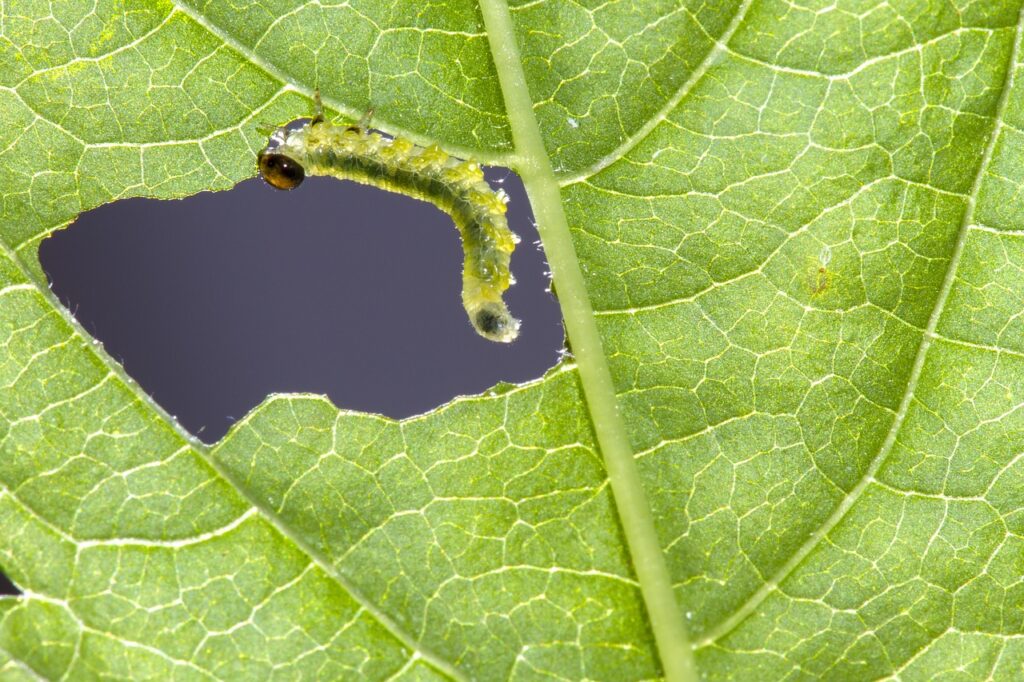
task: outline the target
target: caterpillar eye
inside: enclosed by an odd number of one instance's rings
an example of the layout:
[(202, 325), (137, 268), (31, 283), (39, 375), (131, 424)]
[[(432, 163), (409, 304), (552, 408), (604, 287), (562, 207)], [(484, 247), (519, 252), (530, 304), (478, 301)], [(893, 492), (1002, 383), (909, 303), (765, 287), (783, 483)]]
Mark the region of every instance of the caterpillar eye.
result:
[(301, 184), (305, 176), (304, 168), (296, 161), (282, 154), (263, 151), (258, 158), (258, 167), (262, 178), (271, 186), (280, 190), (292, 190)]

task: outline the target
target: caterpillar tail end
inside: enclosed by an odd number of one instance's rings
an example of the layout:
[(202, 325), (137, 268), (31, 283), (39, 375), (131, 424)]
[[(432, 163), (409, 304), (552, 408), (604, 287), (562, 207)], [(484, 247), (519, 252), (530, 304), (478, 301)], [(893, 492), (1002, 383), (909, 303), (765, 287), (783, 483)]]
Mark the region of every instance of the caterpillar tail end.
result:
[(488, 302), (473, 310), (468, 311), (470, 320), (477, 333), (489, 340), (502, 343), (510, 343), (517, 338), (520, 327), (520, 321), (512, 317), (503, 303)]

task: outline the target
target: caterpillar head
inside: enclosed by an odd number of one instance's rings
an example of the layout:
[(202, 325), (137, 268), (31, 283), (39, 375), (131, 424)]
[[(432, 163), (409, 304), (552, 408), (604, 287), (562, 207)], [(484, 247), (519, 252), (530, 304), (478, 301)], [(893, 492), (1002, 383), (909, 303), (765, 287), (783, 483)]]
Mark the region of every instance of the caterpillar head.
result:
[(304, 168), (297, 162), (284, 154), (272, 151), (268, 148), (260, 152), (258, 156), (258, 166), (261, 177), (272, 187), (282, 190), (290, 190), (299, 186), (305, 178)]
[(300, 185), (304, 179), (305, 173), (303, 166), (290, 156), (283, 153), (290, 133), (287, 127), (281, 127), (276, 129), (270, 137), (267, 145), (258, 155), (257, 160), (259, 172), (264, 181), (274, 188), (282, 190), (291, 190)]

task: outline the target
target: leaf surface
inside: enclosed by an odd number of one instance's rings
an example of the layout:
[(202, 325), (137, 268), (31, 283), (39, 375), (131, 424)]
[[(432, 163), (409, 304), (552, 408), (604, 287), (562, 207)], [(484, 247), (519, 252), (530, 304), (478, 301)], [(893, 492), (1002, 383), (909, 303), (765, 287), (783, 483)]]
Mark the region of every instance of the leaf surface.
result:
[[(533, 109), (551, 159), (630, 441), (701, 674), (710, 679), (1019, 679), (1024, 661), (1024, 440), (1023, 203), (1024, 82), (1019, 2), (577, 2), (546, 0), (511, 6)], [(251, 177), (259, 124), (305, 115), (317, 87), (331, 108), (354, 119), (371, 107), (380, 128), (515, 168), (514, 111), (507, 111), (480, 9), (472, 2), (157, 2), (0, 2), (0, 473), (0, 563), (25, 594), (0, 600), (0, 676), (7, 677), (163, 679), (649, 679), (660, 675), (659, 657), (600, 454), (577, 365), (567, 361), (539, 380), (495, 394), (466, 398), (404, 422), (343, 411), (315, 396), (272, 396), (211, 449), (184, 434), (74, 322), (47, 289), (36, 254), (40, 241), (90, 207), (128, 196), (179, 197)]]

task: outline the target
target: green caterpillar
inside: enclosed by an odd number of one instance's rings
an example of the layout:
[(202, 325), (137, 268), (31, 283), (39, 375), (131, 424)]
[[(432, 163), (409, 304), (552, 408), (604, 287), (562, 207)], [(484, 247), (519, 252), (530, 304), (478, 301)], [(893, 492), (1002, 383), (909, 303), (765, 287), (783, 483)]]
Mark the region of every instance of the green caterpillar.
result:
[(451, 216), (460, 234), (464, 252), (462, 301), (472, 326), (483, 337), (496, 342), (511, 342), (518, 336), (520, 322), (511, 316), (502, 298), (503, 292), (514, 282), (509, 269), (510, 257), (519, 239), (509, 228), (505, 217), (507, 197), (502, 190), (495, 191), (484, 179), (483, 172), (476, 162), (451, 157), (435, 145), (423, 148), (401, 137), (391, 139), (368, 130), (366, 126), (331, 125), (319, 112), (311, 122), (296, 130), (279, 128), (271, 136), (267, 147), (258, 154), (258, 169), (263, 179), (276, 189), (289, 190), (299, 186), (306, 175), (332, 176), (344, 180), (351, 180), (433, 203)]

